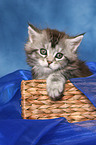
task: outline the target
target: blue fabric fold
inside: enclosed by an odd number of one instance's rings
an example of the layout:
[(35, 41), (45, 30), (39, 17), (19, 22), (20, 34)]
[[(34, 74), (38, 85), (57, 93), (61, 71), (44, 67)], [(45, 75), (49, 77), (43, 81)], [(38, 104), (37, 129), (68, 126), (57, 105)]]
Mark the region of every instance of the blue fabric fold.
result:
[(94, 121), (87, 121), (76, 123), (69, 123), (63, 118), (56, 118), (58, 119), (42, 120), (31, 120), (15, 119), (8, 120), (10, 119), (4, 120), (0, 120), (0, 145), (92, 145), (96, 145), (96, 120)]
[(61, 122), (63, 121), (66, 122), (66, 120), (62, 118), (57, 118), (59, 119), (54, 119), (43, 121), (45, 120), (22, 120), (18, 119), (17, 121), (17, 119), (13, 120), (8, 119), (7, 121), (5, 120), (1, 120), (0, 123), (0, 145), (15, 145), (13, 144), (20, 145), (28, 145), (26, 144), (30, 145), (33, 144), (31, 145), (36, 145), (42, 137), (44, 137), (47, 133), (47, 132), (51, 130)]
[(74, 85), (75, 86), (84, 94), (86, 95), (88, 99), (92, 102), (92, 103), (96, 108), (96, 74), (93, 75), (88, 77), (82, 78), (75, 78), (71, 79), (71, 81)]
[(92, 73), (95, 74), (96, 72), (96, 62), (86, 62), (86, 64), (89, 68)]
[[(26, 70), (19, 70), (5, 76), (1, 78), (0, 79), (0, 145), (88, 145), (93, 144), (91, 145), (96, 145), (96, 120), (94, 121), (88, 121), (73, 123), (69, 123), (65, 118), (61, 118), (46, 120), (26, 120), (22, 119), (21, 114), (21, 106), (20, 108), (21, 102), (21, 98), (20, 89), (21, 81), (24, 80), (32, 79), (31, 74), (31, 72)], [(94, 105), (95, 107), (96, 105), (96, 74), (86, 78), (81, 78), (71, 79), (72, 83), (86, 95)]]
[(30, 71), (22, 70), (17, 70), (19, 71), (15, 71), (14, 73), (11, 73), (1, 78), (0, 79), (0, 106), (10, 101), (15, 94), (18, 90), (19, 88), (20, 90), (20, 84), (22, 80), (25, 80), (32, 79), (31, 73)]

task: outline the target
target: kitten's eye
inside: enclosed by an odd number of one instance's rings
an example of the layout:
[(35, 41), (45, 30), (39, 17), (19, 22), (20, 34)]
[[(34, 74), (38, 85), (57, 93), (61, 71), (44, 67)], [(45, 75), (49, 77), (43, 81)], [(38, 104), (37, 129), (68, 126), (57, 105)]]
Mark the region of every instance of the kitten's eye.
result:
[(61, 59), (63, 56), (63, 54), (61, 53), (57, 53), (55, 57), (59, 59)]
[(41, 47), (40, 52), (42, 55), (47, 55), (47, 50), (43, 48), (42, 49)]

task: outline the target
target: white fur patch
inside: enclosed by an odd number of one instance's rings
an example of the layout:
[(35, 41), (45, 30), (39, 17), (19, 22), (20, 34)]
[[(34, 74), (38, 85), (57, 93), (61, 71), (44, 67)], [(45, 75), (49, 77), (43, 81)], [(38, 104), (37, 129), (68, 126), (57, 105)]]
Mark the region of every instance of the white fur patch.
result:
[(48, 63), (45, 58), (44, 60), (39, 59), (38, 61), (40, 65), (44, 67), (48, 67)]

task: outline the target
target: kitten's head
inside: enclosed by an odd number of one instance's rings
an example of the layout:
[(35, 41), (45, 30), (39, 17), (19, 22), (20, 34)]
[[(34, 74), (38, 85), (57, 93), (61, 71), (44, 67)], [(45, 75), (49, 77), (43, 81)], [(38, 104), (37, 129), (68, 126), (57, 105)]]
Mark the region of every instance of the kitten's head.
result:
[(79, 35), (75, 37), (71, 37), (66, 34), (64, 33), (66, 32), (60, 32), (56, 30), (52, 30), (47, 28), (47, 29), (40, 30), (33, 26), (34, 25), (29, 24), (28, 28), (28, 32), (29, 36), (28, 41), (25, 46), (25, 50), (27, 54), (27, 62), (28, 62), (30, 66), (36, 66), (46, 69), (47, 71), (54, 70), (52, 71), (57, 70), (63, 68), (67, 65), (68, 65), (69, 62), (74, 61), (77, 59), (77, 55), (76, 53), (77, 49), (80, 44), (81, 41), (83, 37), (83, 34)]

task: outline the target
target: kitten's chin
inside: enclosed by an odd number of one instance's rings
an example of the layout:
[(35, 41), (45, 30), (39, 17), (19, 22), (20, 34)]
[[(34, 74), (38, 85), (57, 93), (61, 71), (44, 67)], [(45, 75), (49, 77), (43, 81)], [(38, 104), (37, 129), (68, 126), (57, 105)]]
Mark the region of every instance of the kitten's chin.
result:
[(49, 66), (51, 68), (49, 69), (56, 70), (60, 67), (57, 65), (52, 64)]
[(43, 67), (42, 70), (44, 74), (49, 74), (53, 72), (53, 70), (51, 68), (47, 67)]

